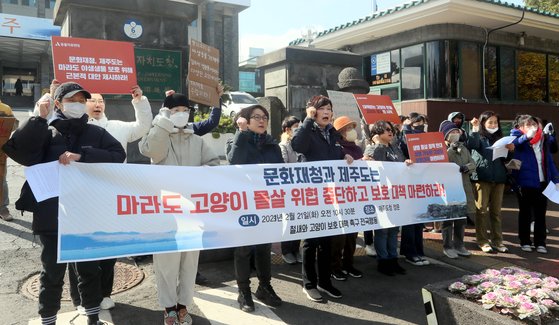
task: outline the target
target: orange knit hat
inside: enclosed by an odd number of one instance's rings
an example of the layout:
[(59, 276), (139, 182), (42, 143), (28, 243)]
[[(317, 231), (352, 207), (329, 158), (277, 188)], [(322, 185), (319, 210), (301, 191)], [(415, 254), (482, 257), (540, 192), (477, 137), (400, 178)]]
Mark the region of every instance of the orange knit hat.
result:
[(354, 129), (355, 128), (357, 127), (357, 123), (353, 121), (347, 116), (341, 116), (337, 118), (336, 118), (333, 124), (334, 128), (338, 131), (347, 126), (351, 124), (353, 124)]

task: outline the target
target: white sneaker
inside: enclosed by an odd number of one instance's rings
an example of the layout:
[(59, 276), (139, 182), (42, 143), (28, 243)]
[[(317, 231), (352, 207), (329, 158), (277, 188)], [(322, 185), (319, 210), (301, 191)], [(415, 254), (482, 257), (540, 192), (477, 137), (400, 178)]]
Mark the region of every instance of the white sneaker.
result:
[(104, 297), (101, 303), (100, 302), (100, 307), (102, 310), (106, 310), (111, 309), (115, 307), (115, 304), (113, 300), (109, 297)]
[(448, 249), (444, 248), (443, 251), (444, 255), (451, 259), (455, 259), (459, 257), (458, 256), (457, 252), (453, 249)]
[(544, 246), (538, 246), (536, 249), (537, 252), (539, 253), (546, 254), (548, 253), (546, 247)]
[(86, 311), (84, 307), (80, 305), (76, 307), (76, 309), (78, 313), (78, 314), (82, 315), (86, 315)]
[(455, 251), (459, 256), (463, 256), (468, 257), (466, 256), (471, 256), (471, 252), (466, 249), (465, 247), (460, 247), (462, 248), (455, 249)]
[(532, 252), (532, 247), (529, 245), (521, 245), (521, 250), (527, 252)]
[(377, 256), (376, 250), (375, 249), (373, 245), (366, 245), (365, 247), (366, 255), (369, 256), (373, 257)]

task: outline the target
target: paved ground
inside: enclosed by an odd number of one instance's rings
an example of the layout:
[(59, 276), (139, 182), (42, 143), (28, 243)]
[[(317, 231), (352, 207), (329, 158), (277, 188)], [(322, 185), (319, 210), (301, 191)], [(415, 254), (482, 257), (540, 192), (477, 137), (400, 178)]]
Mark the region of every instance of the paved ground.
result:
[[(196, 286), (195, 307), (192, 311), (195, 324), (427, 324), (420, 289), (426, 284), (453, 279), (471, 272), (477, 272), (489, 267), (496, 268), (514, 264), (559, 277), (558, 257), (559, 253), (559, 207), (551, 204), (548, 214), (548, 227), (551, 232), (548, 238), (548, 249), (550, 253), (546, 255), (521, 252), (516, 243), (516, 202), (513, 195), (506, 195), (504, 203), (503, 226), (506, 243), (511, 249), (510, 254), (485, 254), (478, 250), (473, 242), (473, 228), (467, 231), (467, 247), (474, 252), (474, 257), (451, 260), (443, 256), (439, 234), (426, 234), (426, 253), (433, 265), (420, 267), (401, 262), (408, 272), (405, 276), (386, 277), (376, 271), (376, 260), (363, 255), (363, 249), (358, 249), (355, 264), (366, 275), (361, 279), (352, 279), (334, 284), (344, 293), (344, 298), (320, 304), (309, 301), (301, 291), (301, 267), (282, 264), (279, 256), (274, 256), (273, 275), (273, 286), (285, 303), (280, 307), (273, 310), (258, 303), (255, 314), (242, 313), (238, 308), (232, 261), (200, 264), (199, 270), (210, 280), (207, 286)], [(40, 271), (39, 253), (40, 249), (30, 231), (31, 218), (29, 214), (20, 215), (10, 207), (16, 218), (13, 222), (0, 221), (0, 303), (3, 311), (0, 315), (0, 324), (27, 324), (36, 317), (37, 302), (21, 293), (24, 283)], [(151, 261), (147, 259), (139, 264), (146, 277), (138, 286), (113, 296), (117, 306), (110, 313), (113, 324), (162, 324), (162, 312), (156, 301), (156, 291)], [(22, 167), (9, 160), (8, 175), (11, 203), (15, 202), (24, 179)], [(85, 318), (76, 316), (71, 303), (64, 301), (61, 312), (66, 316), (59, 316), (59, 324), (84, 324)], [(25, 117), (26, 112), (17, 112), (19, 118)], [(109, 315), (105, 314), (103, 318), (108, 321)], [(132, 263), (127, 260), (121, 260), (125, 263)], [(253, 283), (253, 292), (257, 289)]]

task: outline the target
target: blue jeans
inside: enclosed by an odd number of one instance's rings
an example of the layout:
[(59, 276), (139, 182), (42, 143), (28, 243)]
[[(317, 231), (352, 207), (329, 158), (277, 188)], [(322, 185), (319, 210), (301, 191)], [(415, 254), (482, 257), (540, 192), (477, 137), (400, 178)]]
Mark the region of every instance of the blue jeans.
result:
[(394, 227), (390, 228), (382, 229), (378, 230), (374, 230), (374, 246), (377, 253), (377, 259), (380, 260), (390, 259), (394, 259), (398, 257), (397, 250), (397, 243), (398, 227)]

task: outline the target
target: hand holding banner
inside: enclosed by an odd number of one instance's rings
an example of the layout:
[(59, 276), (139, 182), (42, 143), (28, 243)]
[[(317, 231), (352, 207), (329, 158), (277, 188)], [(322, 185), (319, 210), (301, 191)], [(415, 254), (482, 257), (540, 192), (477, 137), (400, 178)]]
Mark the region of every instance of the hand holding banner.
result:
[(407, 134), (405, 135), (410, 159), (415, 163), (438, 162), (448, 162), (447, 147), (444, 140), (444, 135), (440, 132), (426, 132), (428, 133)]

